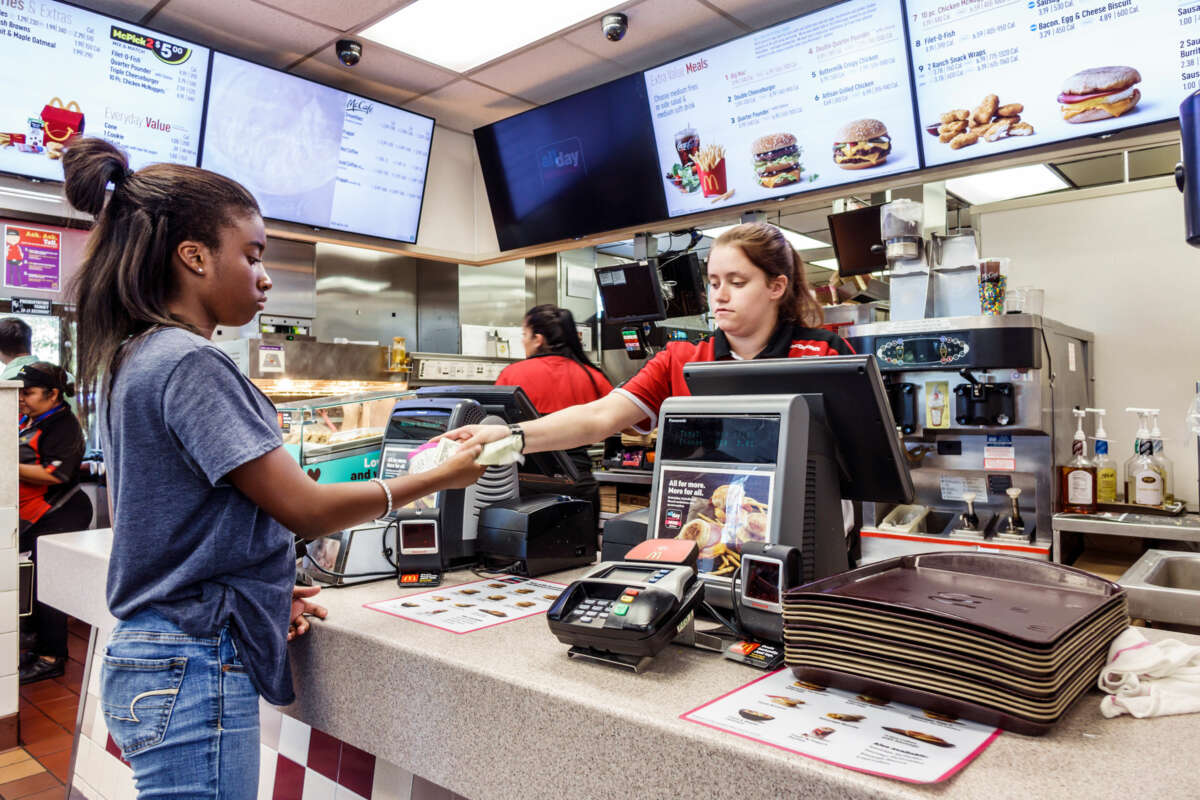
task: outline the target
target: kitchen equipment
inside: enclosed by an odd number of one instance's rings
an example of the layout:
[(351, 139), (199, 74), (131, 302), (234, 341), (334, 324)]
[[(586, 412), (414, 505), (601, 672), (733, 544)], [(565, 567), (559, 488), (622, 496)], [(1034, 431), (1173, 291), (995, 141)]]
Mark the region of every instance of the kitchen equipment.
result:
[[(874, 354), (881, 370), (893, 385), (907, 383), (917, 387), (915, 426), (903, 436), (918, 504), (931, 508), (923, 531), (907, 533), (879, 526), (894, 507), (889, 503), (864, 503), (860, 564), (903, 554), (978, 547), (1048, 560), (1052, 538), (1051, 519), (1057, 504), (1057, 467), (1072, 457), (1072, 408), (1089, 406), (1092, 394), (1093, 334), (1038, 316), (1017, 314), (876, 323), (849, 327), (844, 334), (857, 352)], [(964, 536), (956, 522), (967, 494), (975, 494), (974, 508), (981, 521), (979, 536)], [(1022, 533), (1010, 533), (1005, 522), (1011, 514), (1008, 489), (1018, 489)], [(953, 397), (952, 414), (946, 414), (945, 396)], [(932, 425), (935, 415), (943, 425)]]
[(1130, 615), (1153, 622), (1193, 626), (1200, 626), (1200, 553), (1149, 549), (1117, 580), (1128, 592)]
[(882, 206), (880, 224), (886, 259), (891, 271), (890, 288), (891, 320), (910, 320), (923, 319), (931, 315), (934, 307), (929, 265), (925, 261), (922, 233), (923, 208), (921, 204), (907, 199), (898, 199)]
[(587, 501), (560, 495), (543, 495), (499, 502), (482, 509), (479, 514), (476, 554), (484, 565), (499, 568), (515, 567), (517, 574), (533, 576), (592, 564), (596, 555), (596, 537), (591, 504)]
[(980, 314), (978, 290), (977, 269), (979, 260), (977, 239), (973, 229), (963, 228), (943, 236), (933, 231), (930, 239), (933, 285), (933, 317), (966, 316)]
[(1180, 106), (1179, 117), (1181, 130), (1182, 160), (1175, 168), (1176, 183), (1180, 191), (1184, 194), (1185, 232), (1187, 242), (1193, 246), (1200, 247), (1200, 90), (1187, 97)]

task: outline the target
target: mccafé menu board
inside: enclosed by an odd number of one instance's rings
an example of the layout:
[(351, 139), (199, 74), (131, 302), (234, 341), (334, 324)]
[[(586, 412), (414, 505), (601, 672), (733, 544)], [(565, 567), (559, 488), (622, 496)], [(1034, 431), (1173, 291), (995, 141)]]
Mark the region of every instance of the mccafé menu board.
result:
[(669, 215), (675, 216), (787, 195), (917, 169), (919, 164), (901, 6), (892, 0), (851, 0), (647, 71), (645, 76)]
[(256, 196), (265, 217), (382, 237), (411, 243), (416, 241), (434, 124), (435, 120), (216, 52), (213, 57), (201, 166), (237, 179)]
[(209, 49), (75, 7), (45, 0), (0, 0), (0, 73), (4, 76), (0, 93), (0, 171), (44, 179), (63, 180), (61, 157), (64, 141), (78, 132), (101, 137), (125, 150), (134, 169), (159, 161), (195, 165), (197, 161)]
[(1196, 88), (1200, 73), (1200, 2), (1177, 0), (906, 0), (912, 58), (926, 166), (933, 166), (1166, 120), (1177, 115), (1179, 103)]

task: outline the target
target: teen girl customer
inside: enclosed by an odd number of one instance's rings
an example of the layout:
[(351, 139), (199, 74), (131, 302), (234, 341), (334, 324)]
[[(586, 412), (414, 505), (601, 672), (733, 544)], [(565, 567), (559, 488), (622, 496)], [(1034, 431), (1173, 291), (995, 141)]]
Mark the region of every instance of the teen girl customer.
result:
[(260, 695), (274, 705), (294, 699), (285, 642), (308, 629), (304, 611), (322, 612), (307, 599), (315, 590), (295, 591), (293, 533), (311, 539), (356, 525), (437, 490), (470, 486), (482, 473), (471, 446), (431, 473), (384, 481), (319, 485), (310, 480), (283, 448), (275, 409), (209, 338), (217, 326), (241, 327), (263, 309), (271, 282), (263, 266), (264, 226), (256, 201), (241, 185), (221, 175), (188, 166), (156, 164), (131, 173), (124, 154), (101, 139), (77, 139), (64, 155), (65, 193), (72, 206), (97, 217), (72, 291), (77, 305), (80, 387), (95, 391), (97, 421), (108, 465), (114, 534), (107, 588), (108, 608), (119, 621), (108, 641), (101, 674), (101, 699), (107, 728), (132, 766), (140, 798), (257, 798)]

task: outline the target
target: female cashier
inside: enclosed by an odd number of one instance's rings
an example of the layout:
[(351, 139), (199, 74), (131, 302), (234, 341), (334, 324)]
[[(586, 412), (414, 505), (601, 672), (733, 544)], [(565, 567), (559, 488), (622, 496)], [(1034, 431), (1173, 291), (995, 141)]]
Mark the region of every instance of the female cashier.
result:
[[(496, 386), (520, 386), (539, 413), (545, 415), (602, 398), (612, 391), (612, 386), (602, 371), (592, 364), (582, 346), (571, 311), (549, 304), (532, 307), (525, 316), (522, 329), (522, 340), (526, 358), (505, 368), (496, 379)], [(569, 494), (591, 501), (598, 520), (598, 492), (591, 471), (591, 463), (584, 445), (567, 450), (579, 473), (579, 479)]]
[[(762, 222), (736, 226), (721, 235), (711, 249), (707, 266), (709, 307), (718, 328), (713, 336), (699, 343), (671, 342), (628, 381), (604, 397), (586, 404), (572, 407), (520, 425), (526, 452), (567, 449), (598, 440), (631, 427), (645, 433), (655, 427), (660, 406), (668, 397), (689, 394), (683, 376), (683, 365), (692, 362), (853, 354), (851, 347), (837, 335), (817, 327), (822, 321), (821, 309), (808, 287), (800, 257), (776, 227)], [(466, 426), (445, 435), (472, 445), (498, 440), (511, 432), (505, 426)]]

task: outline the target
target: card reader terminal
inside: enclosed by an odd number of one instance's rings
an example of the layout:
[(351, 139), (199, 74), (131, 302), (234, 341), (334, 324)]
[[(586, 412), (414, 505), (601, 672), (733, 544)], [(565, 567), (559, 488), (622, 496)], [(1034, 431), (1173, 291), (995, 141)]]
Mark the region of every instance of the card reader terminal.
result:
[(692, 566), (668, 563), (604, 562), (565, 589), (547, 614), (550, 629), (561, 642), (600, 653), (639, 657), (654, 656), (693, 620), (693, 611), (703, 595), (703, 587)]

